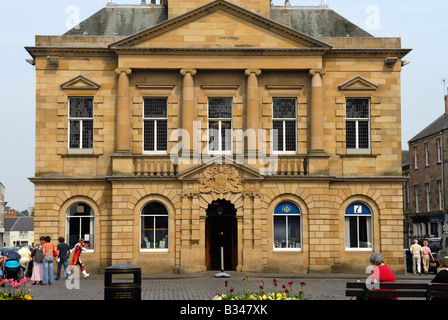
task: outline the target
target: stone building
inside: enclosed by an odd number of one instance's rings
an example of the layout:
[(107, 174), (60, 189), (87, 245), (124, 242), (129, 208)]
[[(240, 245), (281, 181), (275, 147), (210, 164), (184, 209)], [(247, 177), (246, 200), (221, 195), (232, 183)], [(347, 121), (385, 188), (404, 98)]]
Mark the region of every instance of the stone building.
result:
[(448, 215), (446, 209), (448, 206), (448, 199), (446, 191), (448, 188), (448, 177), (446, 160), (448, 157), (448, 95), (445, 96), (445, 112), (410, 140), (409, 141), (409, 211), (407, 229), (408, 233), (412, 235), (412, 239), (416, 238), (421, 240), (433, 237), (439, 237), (444, 233), (448, 231)]
[(139, 265), (145, 273), (192, 273), (220, 268), (223, 252), (225, 269), (247, 272), (364, 272), (372, 251), (381, 251), (396, 272), (403, 271), (403, 216), (402, 207), (400, 78), (403, 58), (410, 50), (401, 48), (400, 38), (377, 38), (348, 21), (326, 6), (308, 7), (271, 6), (268, 0), (239, 1), (171, 0), (166, 4), (109, 5), (61, 36), (36, 36), (35, 46), (25, 48), (33, 58), (36, 71), (36, 175), (31, 179), (35, 186), (35, 235), (66, 236), (71, 246), (81, 237), (85, 239), (89, 250), (82, 255), (90, 270), (101, 272), (104, 267), (120, 263)]

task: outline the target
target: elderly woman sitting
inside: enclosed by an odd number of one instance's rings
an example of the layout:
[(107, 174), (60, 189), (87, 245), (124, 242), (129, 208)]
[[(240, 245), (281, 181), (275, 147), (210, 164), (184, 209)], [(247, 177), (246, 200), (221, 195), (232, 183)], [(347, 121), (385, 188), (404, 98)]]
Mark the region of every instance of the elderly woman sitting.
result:
[[(372, 283), (377, 282), (395, 282), (396, 279), (392, 270), (384, 263), (384, 259), (382, 255), (378, 252), (374, 252), (370, 257), (370, 262), (371, 264), (374, 268), (372, 272)], [(390, 299), (398, 300), (396, 299), (398, 298), (394, 297)]]

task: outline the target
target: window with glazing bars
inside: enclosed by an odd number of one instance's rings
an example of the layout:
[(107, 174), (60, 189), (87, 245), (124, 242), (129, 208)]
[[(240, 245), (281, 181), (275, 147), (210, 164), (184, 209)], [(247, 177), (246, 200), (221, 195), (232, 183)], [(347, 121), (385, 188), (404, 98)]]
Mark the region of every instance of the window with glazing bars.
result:
[(147, 152), (166, 152), (168, 145), (168, 130), (167, 126), (168, 112), (168, 105), (167, 98), (145, 98), (144, 101), (143, 124), (143, 149)]
[(370, 100), (365, 98), (346, 98), (346, 149), (370, 149)]
[(296, 152), (297, 131), (296, 127), (297, 123), (296, 98), (273, 98), (273, 151), (280, 152)]
[(70, 97), (69, 100), (69, 139), (68, 143), (70, 149), (93, 149), (93, 107), (94, 105), (92, 97)]
[(228, 152), (232, 150), (232, 138), (233, 134), (232, 129), (232, 98), (208, 98), (208, 127), (209, 151), (218, 152)]

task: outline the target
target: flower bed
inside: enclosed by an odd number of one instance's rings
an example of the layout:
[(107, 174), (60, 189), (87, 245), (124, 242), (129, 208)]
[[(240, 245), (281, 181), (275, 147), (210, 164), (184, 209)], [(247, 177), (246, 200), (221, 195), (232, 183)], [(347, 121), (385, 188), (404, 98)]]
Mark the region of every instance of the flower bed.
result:
[(28, 278), (23, 278), (19, 281), (11, 279), (2, 279), (1, 284), (0, 296), (0, 300), (33, 300), (33, 297), (29, 293), (31, 289), (28, 287), (30, 286)]
[(224, 293), (218, 291), (213, 299), (214, 300), (306, 300), (305, 296), (304, 298), (303, 287), (306, 285), (305, 282), (299, 282), (300, 288), (297, 292), (293, 290), (294, 281), (290, 281), (287, 283), (284, 282), (278, 292), (277, 291), (278, 283), (276, 279), (273, 279), (273, 284), (274, 288), (273, 292), (265, 292), (265, 285), (264, 280), (262, 280), (258, 291), (248, 291), (247, 285), (248, 277), (242, 278), (243, 284), (243, 291), (240, 293), (235, 293), (234, 288), (230, 287), (229, 289), (229, 281), (225, 279), (225, 284), (226, 292)]

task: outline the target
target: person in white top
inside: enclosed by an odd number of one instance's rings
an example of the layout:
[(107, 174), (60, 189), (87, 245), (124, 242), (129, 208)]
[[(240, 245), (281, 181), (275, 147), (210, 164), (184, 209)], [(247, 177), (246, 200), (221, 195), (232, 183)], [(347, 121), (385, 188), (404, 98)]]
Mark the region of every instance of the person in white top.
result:
[(418, 240), (414, 240), (414, 244), (410, 247), (410, 251), (412, 255), (413, 267), (413, 272), (415, 275), (417, 271), (420, 276), (421, 274), (421, 253), (422, 249), (420, 245), (418, 244)]
[(26, 277), (26, 275), (29, 265), (29, 263), (31, 259), (31, 251), (26, 247), (22, 244), (21, 243), (19, 252), (18, 253), (21, 257), (19, 261), (19, 262), (23, 269), (23, 276)]

